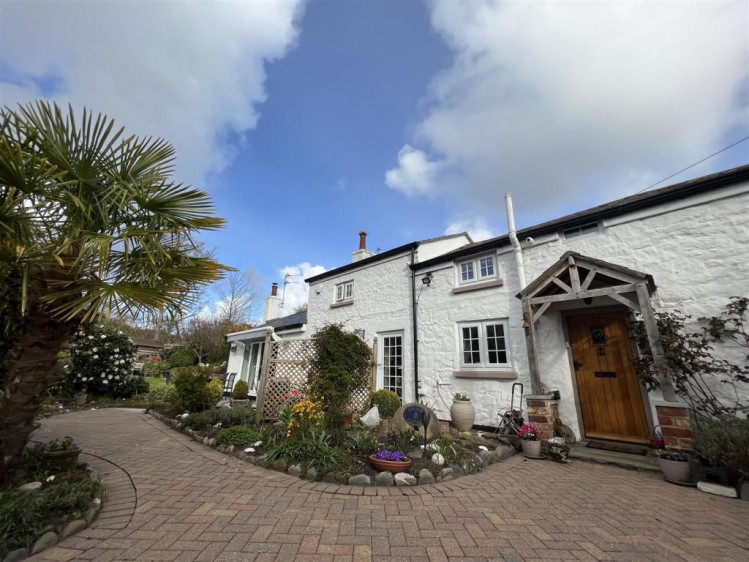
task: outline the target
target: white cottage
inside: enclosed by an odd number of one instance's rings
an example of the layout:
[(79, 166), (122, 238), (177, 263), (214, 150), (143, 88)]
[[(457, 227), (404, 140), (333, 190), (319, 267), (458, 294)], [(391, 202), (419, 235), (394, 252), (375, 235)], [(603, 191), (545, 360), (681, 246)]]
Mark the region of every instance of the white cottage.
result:
[(260, 325), (247, 330), (227, 334), (226, 339), (230, 349), (227, 367), (227, 374), (235, 374), (234, 384), (240, 380), (248, 382), (250, 399), (256, 399), (258, 394), (267, 339), (272, 341), (303, 339), (307, 336), (307, 311), (294, 313), (286, 316), (279, 316), (283, 299), (278, 294), (278, 284), (273, 282), (270, 296), (266, 298), (262, 322)]
[[(524, 383), (532, 420), (540, 423), (547, 437), (557, 416), (578, 436), (637, 443), (647, 441), (655, 425), (660, 425), (670, 445), (689, 447), (689, 432), (680, 427), (687, 413), (669, 388), (648, 394), (639, 383), (632, 366), (633, 351), (626, 324), (633, 313), (652, 324), (652, 312), (680, 310), (697, 318), (719, 314), (731, 296), (749, 294), (749, 165), (625, 198), (516, 232), (499, 237), (472, 244), (465, 235), (408, 244), (308, 279), (310, 289), (308, 324), (310, 333), (328, 323), (340, 323), (361, 333), (370, 345), (378, 337), (378, 388), (390, 388), (409, 401), (417, 396), (435, 409), (440, 417), (449, 420), (449, 407), (454, 392), (468, 393), (477, 411), (476, 425), (496, 426), (499, 411), (509, 406), (513, 382)], [(659, 345), (652, 328), (651, 343)]]

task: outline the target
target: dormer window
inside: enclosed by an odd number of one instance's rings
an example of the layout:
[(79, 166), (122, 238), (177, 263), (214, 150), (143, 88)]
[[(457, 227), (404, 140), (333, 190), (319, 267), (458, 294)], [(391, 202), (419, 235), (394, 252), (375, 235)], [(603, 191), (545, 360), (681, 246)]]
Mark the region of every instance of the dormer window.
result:
[(348, 281), (336, 285), (335, 300), (337, 302), (342, 302), (349, 301), (353, 300), (353, 281)]
[(459, 285), (467, 284), (479, 281), (489, 281), (498, 277), (497, 273), (496, 256), (492, 255), (479, 257), (458, 263)]

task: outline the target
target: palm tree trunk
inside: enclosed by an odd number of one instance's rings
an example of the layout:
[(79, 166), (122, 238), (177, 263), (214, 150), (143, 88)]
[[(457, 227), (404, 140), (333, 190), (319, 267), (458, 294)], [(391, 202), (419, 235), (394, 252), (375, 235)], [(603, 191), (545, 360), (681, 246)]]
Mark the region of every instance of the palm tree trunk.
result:
[(24, 320), (21, 330), (6, 358), (8, 370), (7, 382), (0, 403), (0, 481), (6, 479), (18, 466), (22, 459), (23, 450), (33, 430), (34, 418), (40, 406), (42, 394), (49, 388), (58, 354), (63, 344), (75, 332), (75, 323), (54, 322), (42, 307), (37, 305)]

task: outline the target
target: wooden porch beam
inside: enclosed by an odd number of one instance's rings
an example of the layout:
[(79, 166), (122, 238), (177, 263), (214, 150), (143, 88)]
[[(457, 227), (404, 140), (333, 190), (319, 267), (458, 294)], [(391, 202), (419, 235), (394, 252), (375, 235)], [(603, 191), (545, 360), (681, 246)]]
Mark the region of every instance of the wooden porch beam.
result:
[(530, 298), (529, 301), (531, 305), (574, 300), (604, 296), (608, 296), (615, 294), (633, 292), (637, 291), (638, 284), (627, 284), (617, 286), (581, 291), (577, 293), (568, 293)]
[(536, 310), (533, 316), (533, 322), (535, 323), (544, 313), (551, 305), (553, 303), (544, 303)]
[(582, 283), (580, 289), (582, 292), (588, 289), (595, 277), (598, 269), (591, 268), (588, 274), (585, 279)]
[[(642, 316), (653, 358), (653, 364), (657, 371), (665, 370), (666, 366), (665, 354), (662, 345), (655, 315), (650, 299), (650, 294), (644, 282), (636, 284), (636, 290)], [(678, 401), (675, 392), (670, 382), (666, 377), (659, 376), (660, 385), (664, 400), (671, 402)]]
[(568, 293), (572, 293), (573, 291), (572, 287), (571, 287), (556, 277), (552, 278), (553, 283), (554, 283)]
[(535, 324), (533, 320), (533, 312), (531, 304), (527, 298), (522, 300), (523, 317), (527, 352), (528, 357), (530, 380), (531, 378), (531, 387), (533, 394), (539, 394), (542, 390), (539, 373), (537, 341), (535, 329)]
[(581, 286), (578, 268), (573, 256), (569, 256), (568, 259), (571, 284), (572, 292), (578, 292), (581, 290)]
[(625, 305), (631, 309), (637, 312), (641, 312), (641, 308), (637, 302), (635, 302), (628, 298), (619, 294), (613, 293), (607, 296)]

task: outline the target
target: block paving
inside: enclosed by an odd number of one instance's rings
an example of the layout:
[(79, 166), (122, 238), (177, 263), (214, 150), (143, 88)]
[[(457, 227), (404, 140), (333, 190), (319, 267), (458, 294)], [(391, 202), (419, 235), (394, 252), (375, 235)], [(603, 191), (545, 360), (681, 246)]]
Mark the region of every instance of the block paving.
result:
[(34, 438), (43, 440), (72, 434), (84, 447), (83, 459), (100, 471), (108, 490), (101, 513), (92, 526), (31, 559), (35, 560), (254, 561), (479, 561), (498, 560), (749, 561), (749, 502), (710, 496), (694, 489), (665, 483), (659, 475), (576, 461), (566, 465), (515, 456), (480, 473), (451, 482), (411, 488), (363, 488), (305, 481), (246, 463), (196, 443), (139, 410), (103, 409), (59, 415), (47, 420)]

